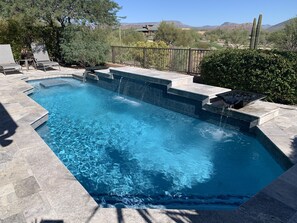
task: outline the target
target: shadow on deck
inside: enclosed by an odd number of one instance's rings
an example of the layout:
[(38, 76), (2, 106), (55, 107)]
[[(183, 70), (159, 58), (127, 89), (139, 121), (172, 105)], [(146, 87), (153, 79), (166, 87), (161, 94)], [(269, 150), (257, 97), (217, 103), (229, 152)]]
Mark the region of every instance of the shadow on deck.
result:
[(9, 146), (13, 141), (14, 140), (8, 139), (13, 135), (14, 135), (18, 126), (17, 125), (4, 107), (0, 102), (0, 145), (3, 147)]

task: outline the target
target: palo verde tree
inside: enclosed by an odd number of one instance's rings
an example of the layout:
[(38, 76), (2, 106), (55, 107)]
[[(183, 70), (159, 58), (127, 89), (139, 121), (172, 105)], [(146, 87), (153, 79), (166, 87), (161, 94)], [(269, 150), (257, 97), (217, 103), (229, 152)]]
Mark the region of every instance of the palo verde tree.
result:
[(221, 38), (221, 39), (225, 41), (225, 45), (228, 47), (233, 48), (238, 48), (246, 46), (248, 43), (248, 31), (244, 29), (235, 29), (231, 30), (226, 30), (224, 34)]
[(164, 22), (161, 22), (158, 28), (158, 30), (156, 34), (155, 39), (157, 41), (163, 41), (168, 45), (175, 45), (173, 44), (177, 41), (179, 33), (179, 28), (174, 25), (174, 23), (169, 23), (162, 21)]
[(107, 43), (107, 36), (104, 29), (96, 28), (92, 28), (85, 26), (72, 25), (66, 27), (61, 44), (62, 51), (65, 62), (71, 64), (75, 63), (83, 67), (91, 66), (95, 66), (103, 63), (106, 61), (106, 57), (108, 53), (109, 47)]
[(283, 32), (283, 38), (281, 39), (280, 40), (279, 44), (281, 48), (286, 50), (293, 51), (297, 51), (297, 18), (293, 18), (295, 19), (292, 19), (286, 24), (284, 29)]
[(29, 17), (33, 20), (32, 23), (37, 23), (42, 30), (40, 38), (47, 44), (48, 48), (52, 48), (53, 53), (56, 58), (61, 58), (62, 54), (60, 47), (60, 43), (62, 38), (63, 32), (68, 25), (75, 24), (80, 25), (107, 26), (116, 24), (118, 22), (116, 14), (120, 8), (118, 4), (111, 0), (78, 0), (74, 1), (70, 0), (25, 0), (0, 0), (0, 9), (2, 18), (9, 19), (20, 16)]
[(139, 32), (132, 28), (128, 28), (130, 29), (115, 29), (110, 32), (108, 38), (110, 44), (113, 45), (118, 45), (116, 46), (122, 45), (129, 46), (134, 44), (137, 42), (141, 41), (145, 41), (146, 39), (143, 33)]
[(297, 51), (297, 18), (292, 18), (294, 19), (290, 19), (285, 25), (284, 28), (281, 29), (270, 33), (268, 37), (267, 36), (267, 41), (271, 44), (276, 48), (281, 49), (279, 50)]
[(181, 30), (183, 29), (177, 27), (174, 23), (162, 22), (161, 22), (158, 28), (158, 30), (155, 37), (155, 41), (162, 41), (164, 42), (168, 45), (172, 47), (172, 46), (179, 47), (197, 47), (201, 42), (202, 36), (199, 34), (194, 30)]

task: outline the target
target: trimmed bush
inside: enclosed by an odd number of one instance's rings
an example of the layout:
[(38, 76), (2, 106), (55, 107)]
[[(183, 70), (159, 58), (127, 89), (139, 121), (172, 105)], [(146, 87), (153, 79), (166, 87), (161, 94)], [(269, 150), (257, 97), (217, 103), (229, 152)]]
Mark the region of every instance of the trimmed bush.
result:
[(292, 52), (272, 51), (250, 50), (229, 50), (216, 51), (203, 58), (201, 65), (201, 81), (206, 84), (223, 87), (230, 88), (234, 90), (244, 90), (263, 94), (267, 96), (267, 100), (279, 103), (290, 104), (297, 104), (297, 53)]

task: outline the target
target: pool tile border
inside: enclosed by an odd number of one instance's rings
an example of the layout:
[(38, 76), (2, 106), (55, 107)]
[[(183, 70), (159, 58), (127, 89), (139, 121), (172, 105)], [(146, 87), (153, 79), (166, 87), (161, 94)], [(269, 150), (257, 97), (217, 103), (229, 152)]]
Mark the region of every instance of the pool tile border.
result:
[[(157, 222), (229, 222), (279, 222), (293, 222), (297, 215), (297, 207), (291, 202), (297, 199), (297, 182), (293, 176), (297, 176), (297, 164), (292, 167), (271, 184), (235, 211), (201, 211), (179, 210), (164, 210), (146, 209), (142, 210), (102, 208), (98, 207), (96, 203), (33, 129), (47, 120), (47, 116), (37, 103), (32, 105), (32, 100), (22, 92), (30, 92), (27, 83), (20, 79), (0, 76), (0, 101), (18, 126), (15, 134), (11, 137), (13, 141), (9, 146), (0, 148), (0, 155), (4, 154), (7, 156), (0, 156), (0, 219), (4, 222), (29, 222), (45, 220), (63, 220), (63, 222)], [(49, 74), (45, 78), (44, 73), (36, 75), (31, 79), (39, 79), (59, 77), (69, 77), (73, 75)], [(290, 188), (280, 191), (280, 187)]]

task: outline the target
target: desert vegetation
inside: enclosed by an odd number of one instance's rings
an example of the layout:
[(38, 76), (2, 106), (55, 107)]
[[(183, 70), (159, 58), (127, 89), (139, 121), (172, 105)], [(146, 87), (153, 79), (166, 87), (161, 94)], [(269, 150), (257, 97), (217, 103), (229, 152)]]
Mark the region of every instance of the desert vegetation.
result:
[(63, 63), (76, 63), (83, 66), (99, 64), (106, 61), (106, 52), (109, 46), (108, 38), (108, 34), (118, 23), (117, 13), (120, 8), (118, 4), (111, 0), (102, 0), (98, 1), (94, 0), (87, 1), (79, 0), (74, 2), (69, 0), (54, 1), (40, 0), (29, 1), (15, 0), (13, 1), (0, 1), (0, 8), (1, 12), (0, 19), (0, 44), (11, 43), (15, 58), (20, 58), (21, 50), (30, 49), (31, 42), (41, 42), (45, 43), (52, 57)]
[[(212, 30), (208, 30), (184, 29), (178, 27), (174, 24), (169, 22), (161, 22), (154, 36), (154, 41), (164, 41), (168, 46), (173, 47), (193, 48), (212, 49), (221, 49), (228, 48), (243, 49), (250, 48), (250, 46), (252, 35), (252, 26), (250, 25), (233, 27), (223, 26)], [(295, 18), (286, 22), (286, 24), (278, 29), (274, 30), (258, 29), (257, 48), (264, 49), (268, 49), (291, 50), (296, 51), (296, 47), (297, 41), (296, 42), (297, 19)], [(110, 39), (112, 39), (112, 45), (120, 45), (131, 46), (140, 41), (145, 41), (145, 37), (135, 30), (135, 29), (122, 29), (120, 33), (118, 28), (110, 33)], [(255, 26), (255, 28), (255, 34), (257, 31)]]

